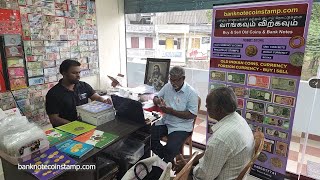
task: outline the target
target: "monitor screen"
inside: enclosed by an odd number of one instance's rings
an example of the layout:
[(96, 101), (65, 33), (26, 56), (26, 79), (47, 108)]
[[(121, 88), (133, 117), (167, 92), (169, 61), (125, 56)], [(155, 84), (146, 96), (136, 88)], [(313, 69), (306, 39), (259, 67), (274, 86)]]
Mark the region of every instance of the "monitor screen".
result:
[(132, 121), (139, 123), (145, 123), (145, 119), (144, 117), (142, 105), (140, 102), (127, 98), (122, 97), (115, 95), (111, 95), (111, 100), (112, 98), (113, 105), (116, 111), (116, 116)]

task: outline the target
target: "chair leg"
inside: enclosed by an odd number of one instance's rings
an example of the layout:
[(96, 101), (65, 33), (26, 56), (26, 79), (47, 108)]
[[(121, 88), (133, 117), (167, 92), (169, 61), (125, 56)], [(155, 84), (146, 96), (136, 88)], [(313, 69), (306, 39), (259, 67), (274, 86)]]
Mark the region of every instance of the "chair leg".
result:
[(190, 137), (189, 144), (189, 154), (192, 155), (192, 139)]

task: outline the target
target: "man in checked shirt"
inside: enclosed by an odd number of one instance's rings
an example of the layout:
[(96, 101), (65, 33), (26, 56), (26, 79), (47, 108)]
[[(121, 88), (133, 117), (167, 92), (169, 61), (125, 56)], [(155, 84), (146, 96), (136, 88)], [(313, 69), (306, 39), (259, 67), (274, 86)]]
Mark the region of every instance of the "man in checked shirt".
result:
[[(198, 161), (194, 164), (195, 166), (191, 172), (194, 180), (212, 180), (216, 179), (223, 180), (229, 180), (236, 179), (247, 164), (251, 159), (254, 152), (254, 139), (253, 134), (245, 119), (236, 112), (237, 106), (237, 99), (233, 91), (230, 88), (223, 87), (212, 90), (207, 97), (206, 102), (207, 111), (209, 116), (219, 122), (212, 127), (213, 134), (208, 140), (205, 152), (197, 156)], [(179, 164), (179, 167), (183, 167), (183, 164)]]

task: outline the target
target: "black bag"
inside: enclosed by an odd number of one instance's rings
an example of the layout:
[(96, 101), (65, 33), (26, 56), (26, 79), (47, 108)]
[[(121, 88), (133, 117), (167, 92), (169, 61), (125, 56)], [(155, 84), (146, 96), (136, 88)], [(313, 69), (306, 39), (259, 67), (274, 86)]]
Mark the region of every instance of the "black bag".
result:
[[(154, 166), (152, 166), (152, 169), (149, 173), (147, 165), (142, 162), (140, 162), (136, 164), (134, 168), (135, 177), (139, 180), (155, 180), (159, 179), (163, 172), (163, 171), (160, 167)], [(136, 171), (136, 168), (140, 165), (144, 167), (147, 173), (147, 175), (142, 179), (140, 179)]]

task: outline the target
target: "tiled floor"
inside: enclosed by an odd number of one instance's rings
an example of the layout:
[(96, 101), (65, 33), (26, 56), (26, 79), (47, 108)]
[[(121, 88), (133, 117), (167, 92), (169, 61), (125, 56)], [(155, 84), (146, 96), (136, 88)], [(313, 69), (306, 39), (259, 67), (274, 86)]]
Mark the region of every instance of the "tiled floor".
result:
[(195, 142), (197, 142), (201, 144), (206, 144), (206, 131), (207, 133), (206, 126), (207, 128), (206, 123), (206, 116), (204, 115), (199, 114), (195, 123), (194, 132), (193, 130), (192, 139)]
[[(287, 171), (297, 174), (301, 173), (302, 175), (307, 176), (308, 176), (307, 171), (307, 162), (309, 161), (317, 163), (320, 163), (320, 137), (312, 135), (308, 135), (307, 143), (305, 137), (303, 133), (295, 132), (294, 132), (291, 139), (288, 157), (289, 161), (288, 159)], [(304, 149), (304, 147), (305, 142), (306, 143), (306, 147)], [(303, 152), (305, 152), (305, 154), (303, 157)]]
[[(300, 132), (295, 132), (295, 130), (292, 134), (292, 138), (290, 144), (289, 152), (288, 156), (287, 171), (296, 174), (300, 174), (300, 171), (303, 176), (308, 176), (307, 171), (307, 162), (310, 161), (318, 163), (320, 163), (320, 137), (318, 136), (313, 135), (309, 135), (306, 143), (307, 145), (305, 149), (305, 156), (302, 156), (303, 152), (303, 145), (305, 142), (304, 134)], [(197, 122), (196, 120), (194, 132), (192, 137), (193, 141), (203, 144), (207, 143), (206, 142), (206, 116), (202, 115), (198, 115)]]

